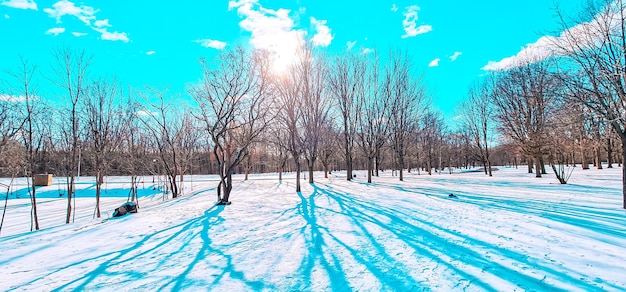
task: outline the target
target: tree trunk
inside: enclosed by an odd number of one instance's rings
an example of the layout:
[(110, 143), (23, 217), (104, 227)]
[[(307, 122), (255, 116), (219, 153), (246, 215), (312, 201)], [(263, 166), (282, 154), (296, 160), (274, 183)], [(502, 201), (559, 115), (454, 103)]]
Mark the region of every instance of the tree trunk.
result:
[(348, 143), (346, 140), (346, 154), (345, 152), (346, 158), (346, 172), (347, 174), (346, 179), (348, 180), (352, 180), (353, 176), (353, 161), (350, 149), (348, 149)]
[(534, 160), (535, 162), (535, 166), (536, 178), (540, 178), (542, 177), (542, 173), (541, 169), (542, 165), (541, 164), (541, 160), (539, 156), (536, 156)]
[(485, 176), (486, 175), (490, 174), (489, 173), (487, 168), (487, 164), (486, 159), (482, 159), (482, 163)]
[(68, 202), (67, 206), (66, 219), (66, 224), (69, 224), (70, 222), (72, 209), (72, 205), (71, 202), (74, 190), (74, 181), (75, 177), (72, 175), (70, 175), (69, 180), (67, 192)]
[(296, 169), (296, 192), (299, 193), (301, 192), (300, 178), (301, 176), (301, 167), (299, 159), (295, 161)]
[(527, 161), (528, 173), (531, 174), (533, 173), (533, 158), (531, 157), (527, 157), (526, 159)]
[(232, 174), (228, 173), (226, 177), (226, 183), (224, 186), (224, 194), (221, 203), (224, 204), (229, 204), (229, 197), (232, 190)]
[(313, 182), (313, 163), (310, 163), (309, 166), (309, 183), (312, 184)]
[(100, 200), (102, 181), (103, 183), (102, 175), (100, 171), (97, 171), (96, 178), (96, 208), (97, 218), (101, 218), (100, 205)]
[[(35, 230), (39, 230), (39, 226), (37, 209), (36, 198), (36, 188), (33, 181), (33, 183), (31, 186), (31, 196), (32, 210), (33, 218), (35, 226)], [(31, 170), (31, 174), (32, 176), (32, 172)], [(5, 208), (6, 210), (6, 205)]]
[(597, 146), (596, 149), (595, 158), (596, 162), (596, 166), (598, 170), (603, 169), (602, 165), (601, 152), (600, 146)]
[(372, 182), (373, 164), (373, 159), (372, 157), (368, 157), (368, 174), (367, 179), (368, 183), (370, 183)]
[(589, 169), (589, 165), (587, 156), (586, 155), (586, 151), (582, 150), (584, 151), (581, 151), (582, 163), (582, 169), (585, 170)]
[(621, 140), (622, 144), (622, 178), (623, 198), (623, 208), (626, 209), (626, 167), (623, 162), (626, 161), (626, 133), (621, 132), (620, 135)]
[(613, 149), (612, 145), (611, 140), (610, 138), (607, 138), (607, 164), (608, 164), (607, 168), (613, 168), (612, 163), (613, 165)]

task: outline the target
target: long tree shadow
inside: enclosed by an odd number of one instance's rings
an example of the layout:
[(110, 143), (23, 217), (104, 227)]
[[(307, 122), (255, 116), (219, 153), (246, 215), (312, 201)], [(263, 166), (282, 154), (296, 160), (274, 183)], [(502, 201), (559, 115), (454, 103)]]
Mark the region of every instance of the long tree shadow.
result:
[[(333, 191), (331, 186), (327, 186), (325, 194), (343, 205), (343, 209), (354, 217), (377, 225), (386, 229), (420, 254), (429, 257), (470, 281), (483, 289), (491, 291), (495, 290), (476, 276), (470, 274), (442, 258), (445, 255), (456, 261), (485, 270), (501, 279), (515, 284), (525, 289), (540, 290), (560, 290), (543, 282), (543, 281), (496, 262), (466, 245), (492, 251), (492, 254), (497, 254), (528, 267), (535, 267), (553, 277), (587, 290), (595, 290), (599, 288), (579, 278), (564, 274), (549, 267), (540, 267), (526, 255), (502, 248), (481, 240), (469, 237), (459, 232), (449, 230), (425, 221), (411, 222), (404, 218), (413, 218), (412, 214), (359, 199), (339, 192)], [(445, 234), (462, 239), (459, 243), (441, 237)], [(391, 224), (382, 221), (377, 218), (381, 216), (391, 219)]]
[(311, 287), (312, 283), (312, 274), (318, 262), (327, 274), (333, 291), (346, 290), (349, 285), (342, 268), (340, 260), (327, 246), (324, 239), (324, 231), (328, 232), (327, 228), (318, 224), (317, 219), (317, 209), (315, 200), (320, 194), (319, 189), (313, 184), (314, 189), (307, 199), (301, 192), (297, 193), (301, 201), (297, 206), (298, 212), (307, 224), (300, 229), (305, 238), (306, 252), (298, 271), (299, 276), (302, 276), (301, 283), (296, 286), (303, 288)]
[[(211, 238), (212, 228), (225, 222), (221, 215), (225, 207), (213, 205), (200, 216), (192, 218), (184, 222), (156, 231), (145, 236), (140, 240), (124, 249), (97, 255), (50, 270), (44, 275), (20, 286), (25, 287), (45, 278), (54, 278), (71, 270), (80, 269), (87, 270), (79, 274), (76, 278), (57, 287), (53, 291), (97, 289), (107, 287), (132, 287), (138, 283), (131, 283), (139, 279), (149, 279), (153, 284), (160, 285), (164, 289), (175, 291), (191, 287), (209, 287), (217, 284), (227, 275), (242, 282), (253, 290), (259, 290), (267, 287), (262, 282), (246, 280), (244, 273), (236, 269), (232, 261), (232, 257), (223, 251), (225, 246), (215, 247)], [(205, 275), (208, 277), (189, 277), (190, 273), (200, 271), (202, 264), (223, 271), (218, 275)], [(183, 271), (173, 275), (159, 276), (170, 268), (185, 266)], [(197, 249), (197, 253), (191, 257), (186, 254)], [(161, 259), (155, 263), (149, 259), (156, 257)], [(135, 266), (133, 262), (144, 262), (143, 265)], [(208, 260), (207, 255), (213, 259), (221, 258), (213, 262)], [(189, 263), (181, 262), (189, 258)]]
[[(460, 191), (453, 192), (461, 198), (460, 203), (472, 204), (483, 208), (487, 206), (491, 208), (529, 215), (534, 215), (558, 222), (586, 229), (592, 232), (603, 234), (613, 237), (622, 238), (626, 237), (626, 229), (623, 228), (623, 221), (626, 217), (622, 210), (617, 210), (614, 212), (603, 211), (596, 208), (574, 205), (566, 203), (548, 202), (537, 200), (520, 200), (519, 198), (502, 196), (486, 196)], [(415, 187), (409, 188), (396, 185), (376, 184), (379, 186), (383, 186), (400, 191), (433, 197), (443, 198), (453, 190), (444, 188), (424, 187)], [(619, 246), (623, 243), (614, 241), (609, 238), (605, 240), (608, 243)], [(592, 239), (598, 239), (594, 235), (588, 235)]]

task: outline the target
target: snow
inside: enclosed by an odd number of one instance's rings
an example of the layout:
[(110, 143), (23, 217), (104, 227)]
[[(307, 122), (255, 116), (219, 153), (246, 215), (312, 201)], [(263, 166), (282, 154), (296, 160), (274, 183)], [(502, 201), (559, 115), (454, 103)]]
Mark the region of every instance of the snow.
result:
[(59, 179), (53, 186), (39, 188), (40, 231), (30, 232), (30, 208), (23, 181), (17, 181), (16, 192), (20, 198), (9, 198), (5, 224), (0, 235), (0, 290), (121, 290), (310, 291), (388, 291), (525, 291), (565, 290), (570, 291), (626, 291), (626, 211), (622, 209), (621, 168), (598, 170), (575, 169), (568, 185), (560, 185), (551, 173), (540, 180), (520, 169), (499, 167), (492, 178), (478, 172), (424, 175), (408, 172), (403, 183), (386, 171), (369, 185), (362, 171), (352, 183), (342, 179), (343, 172), (334, 172), (328, 180), (317, 172), (314, 186), (303, 182), (302, 193), (296, 194), (294, 175), (288, 173), (280, 184), (276, 174), (253, 175), (247, 182), (237, 175), (230, 206), (214, 206), (217, 180), (214, 176), (186, 177), (183, 197), (164, 200), (162, 192), (146, 176), (140, 186), (139, 213), (117, 218), (107, 218), (128, 196), (129, 178), (108, 177), (103, 202), (103, 218), (93, 219), (95, 202), (93, 178), (80, 177), (75, 223), (64, 225), (67, 200), (59, 195), (63, 188)]

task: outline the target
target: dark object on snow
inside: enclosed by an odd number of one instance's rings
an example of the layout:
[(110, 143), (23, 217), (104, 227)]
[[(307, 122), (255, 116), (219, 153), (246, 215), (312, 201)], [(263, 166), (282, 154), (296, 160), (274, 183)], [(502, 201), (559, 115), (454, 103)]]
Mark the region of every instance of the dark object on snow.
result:
[(221, 205), (229, 205), (232, 203), (229, 201), (219, 200), (221, 201), (218, 201), (216, 205), (220, 206)]
[(452, 198), (457, 198), (457, 196), (453, 194), (449, 194), (449, 196), (447, 197)]
[(356, 178), (356, 174), (355, 175), (354, 173), (353, 178)]
[(124, 215), (128, 213), (137, 213), (137, 207), (135, 203), (133, 202), (127, 202), (123, 204), (120, 207), (116, 208), (112, 216), (115, 217), (119, 217)]

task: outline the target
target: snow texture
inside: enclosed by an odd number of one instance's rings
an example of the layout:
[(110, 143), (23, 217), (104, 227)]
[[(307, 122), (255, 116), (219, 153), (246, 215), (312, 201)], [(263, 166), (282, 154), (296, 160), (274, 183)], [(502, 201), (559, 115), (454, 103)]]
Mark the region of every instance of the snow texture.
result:
[(237, 175), (230, 206), (215, 206), (216, 176), (185, 177), (184, 195), (180, 198), (164, 200), (162, 191), (146, 176), (140, 186), (139, 213), (109, 219), (112, 211), (126, 201), (129, 187), (126, 177), (108, 177), (103, 196), (103, 218), (94, 219), (94, 178), (80, 177), (75, 220), (73, 224), (64, 224), (66, 202), (61, 179), (52, 186), (38, 188), (41, 231), (29, 232), (30, 205), (23, 181), (18, 181), (8, 205), (5, 223), (0, 236), (0, 291), (101, 290), (186, 291), (352, 291), (622, 291), (626, 290), (626, 211), (621, 208), (621, 169), (587, 170), (575, 169), (569, 185), (559, 185), (552, 174), (538, 180), (522, 168), (501, 168), (490, 178), (479, 172), (425, 175), (407, 174), (403, 183), (386, 171), (370, 185), (365, 182), (365, 172), (358, 172), (354, 182), (346, 181), (339, 171), (327, 180), (318, 172), (315, 185), (303, 184), (303, 193), (295, 194), (294, 175), (290, 174), (279, 184), (276, 174), (253, 175), (247, 182)]

